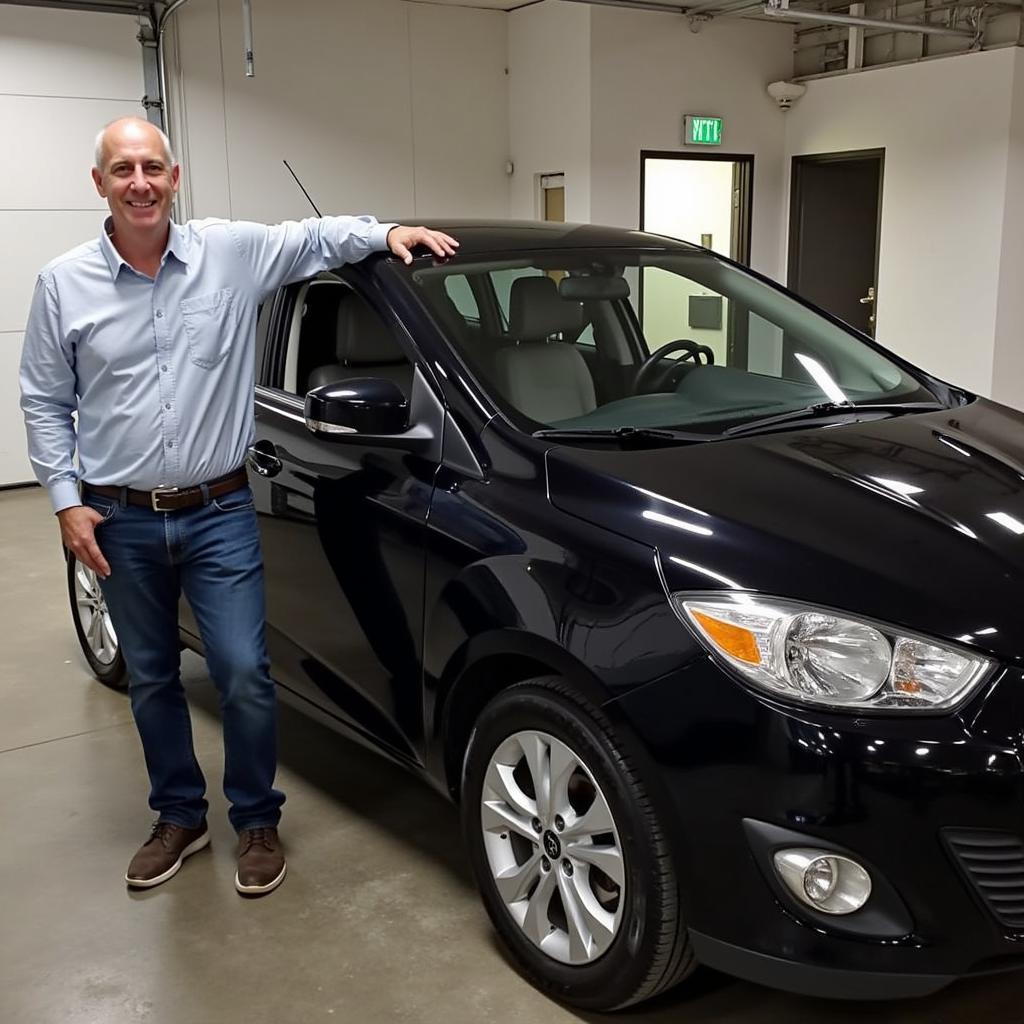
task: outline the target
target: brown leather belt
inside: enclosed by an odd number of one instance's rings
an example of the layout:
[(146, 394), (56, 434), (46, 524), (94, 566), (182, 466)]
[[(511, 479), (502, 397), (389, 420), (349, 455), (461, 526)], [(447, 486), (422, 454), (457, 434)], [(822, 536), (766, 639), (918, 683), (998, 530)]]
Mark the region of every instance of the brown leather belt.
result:
[(138, 490), (110, 485), (96, 485), (83, 481), (83, 493), (89, 493), (125, 501), (129, 504), (151, 508), (158, 512), (168, 512), (201, 505), (214, 498), (246, 486), (249, 481), (245, 468), (241, 467), (237, 470), (199, 485), (179, 488), (159, 488), (152, 490)]

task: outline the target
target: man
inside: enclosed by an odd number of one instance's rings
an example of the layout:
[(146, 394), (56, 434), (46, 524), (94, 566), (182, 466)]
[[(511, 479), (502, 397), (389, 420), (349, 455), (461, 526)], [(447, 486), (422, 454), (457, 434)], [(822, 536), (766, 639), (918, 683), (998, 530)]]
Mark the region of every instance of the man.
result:
[(174, 224), (170, 209), (181, 175), (165, 135), (147, 121), (126, 117), (108, 125), (97, 138), (93, 182), (111, 210), (98, 240), (84, 244), (48, 264), (39, 275), (26, 330), (20, 380), (30, 454), (38, 479), (47, 487), (66, 547), (99, 577), (129, 671), (132, 711), (142, 742), (157, 822), (125, 873), (129, 887), (149, 888), (173, 877), (186, 857), (207, 845), (205, 782), (193, 751), (190, 720), (179, 672), (177, 604), (182, 591), (195, 614), (222, 709), (225, 753), (224, 787), (239, 840), (235, 887), (243, 895), (267, 894), (284, 879), (286, 864), (277, 831), (284, 795), (273, 787), (276, 765), (276, 709), (265, 646), (263, 580), (256, 519), (243, 465), (253, 434), (254, 333), (258, 304), (278, 286), (387, 248), (409, 263), (414, 245), (425, 245), (441, 258), (455, 254), (456, 240), (425, 228), (378, 224), (372, 217), (313, 219), (274, 226), (214, 220)]

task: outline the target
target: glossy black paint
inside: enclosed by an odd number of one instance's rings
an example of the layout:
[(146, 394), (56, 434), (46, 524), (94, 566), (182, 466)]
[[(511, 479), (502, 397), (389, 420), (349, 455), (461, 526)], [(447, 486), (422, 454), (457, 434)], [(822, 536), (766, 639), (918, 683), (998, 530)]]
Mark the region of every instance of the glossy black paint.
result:
[[(737, 589), (785, 596), (851, 611), (949, 640), (971, 633), (973, 646), (1017, 663), (1022, 654), (1019, 602), (1024, 584), (1024, 547), (1019, 536), (988, 517), (1001, 512), (1024, 523), (1024, 415), (979, 398), (963, 408), (898, 418), (765, 435), (691, 447), (634, 452), (559, 449), (548, 456), (551, 504), (581, 518), (656, 547), (671, 590)], [(643, 518), (652, 511), (663, 519)]]
[[(392, 436), (352, 434), (315, 438), (305, 425), (303, 400), (276, 387), (289, 320), (289, 289), (266, 304), (260, 321), (253, 486), (263, 531), (269, 648), (281, 692), (457, 797), (464, 747), (476, 713), (499, 689), (524, 678), (556, 673), (605, 711), (635, 749), (675, 852), (684, 914), (702, 959), (749, 978), (818, 994), (885, 998), (931, 991), (961, 975), (1024, 963), (1024, 936), (1000, 927), (962, 876), (940, 838), (944, 827), (1024, 834), (1024, 630), (1020, 617), (1024, 540), (991, 518), (997, 512), (1024, 522), (1024, 416), (978, 398), (947, 411), (826, 427), (816, 425), (708, 444), (638, 450), (577, 446), (531, 437), (512, 424), (449, 347), (396, 260), (376, 256), (338, 273), (380, 313), (416, 368), (406, 429)], [(753, 691), (715, 663), (671, 609), (668, 592), (737, 589), (808, 601), (948, 640), (967, 635), (999, 665), (982, 690), (953, 714), (855, 716), (789, 705)], [(763, 850), (749, 836), (761, 827), (787, 829), (862, 859), (890, 894), (889, 927), (875, 934), (800, 908), (773, 883)], [(689, 248), (651, 235), (588, 226), (444, 224), (462, 242), (459, 258), (523, 247), (630, 246)], [(184, 639), (198, 648), (191, 617), (183, 609)], [(940, 396), (953, 391), (917, 372)]]
[(324, 425), (327, 429), (319, 428), (315, 432), (330, 439), (332, 428), (341, 428), (345, 431), (374, 435), (394, 435), (403, 433), (408, 429), (409, 407), (404, 395), (394, 382), (375, 378), (348, 379), (342, 384), (323, 385), (308, 392), (303, 403), (306, 422)]
[[(888, 985), (864, 988), (863, 997), (902, 992), (899, 975), (932, 975), (932, 990), (957, 976), (1024, 959), (1019, 935), (1003, 932), (961, 879), (942, 842), (940, 830), (949, 826), (1020, 834), (1022, 722), (1024, 718), (1024, 680), (1018, 670), (1005, 670), (959, 714), (898, 720), (892, 717), (860, 718), (785, 708), (731, 685), (711, 661), (698, 661), (682, 672), (626, 696), (619, 706), (659, 763), (667, 797), (676, 807), (671, 819), (684, 875), (705, 881), (688, 889), (684, 902), (688, 923), (697, 931), (753, 954), (740, 974), (757, 979), (757, 956), (784, 958), (821, 968), (889, 973)], [(751, 817), (844, 847), (886, 879), (908, 909), (914, 927), (902, 936), (851, 937), (840, 919), (828, 921), (799, 910), (764, 882), (764, 863), (757, 867), (742, 823)]]

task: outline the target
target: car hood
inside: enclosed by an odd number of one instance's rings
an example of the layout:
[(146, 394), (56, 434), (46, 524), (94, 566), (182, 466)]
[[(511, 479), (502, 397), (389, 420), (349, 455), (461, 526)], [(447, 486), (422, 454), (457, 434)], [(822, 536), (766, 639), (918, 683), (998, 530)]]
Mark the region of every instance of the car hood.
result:
[(742, 590), (802, 600), (855, 613), (945, 639), (964, 642), (1008, 660), (1024, 661), (1024, 414), (980, 399), (958, 409), (825, 427), (816, 426), (723, 441), (649, 450), (598, 450), (560, 446), (547, 452), (548, 489), (552, 503), (567, 513), (656, 548), (668, 586), (674, 591)]

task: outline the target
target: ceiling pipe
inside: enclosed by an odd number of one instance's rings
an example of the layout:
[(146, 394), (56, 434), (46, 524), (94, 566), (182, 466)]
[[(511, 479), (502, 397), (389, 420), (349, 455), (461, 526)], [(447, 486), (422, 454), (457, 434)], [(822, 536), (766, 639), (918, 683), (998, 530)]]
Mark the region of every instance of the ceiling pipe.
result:
[[(752, 13), (759, 10), (766, 16), (793, 20), (816, 21), (859, 28), (881, 28), (889, 31), (917, 33), (927, 35), (942, 35), (974, 39), (978, 34), (972, 30), (953, 29), (925, 23), (904, 22), (814, 11), (805, 11), (745, 0), (723, 4), (721, 0), (706, 0), (693, 4), (672, 3), (665, 0), (568, 0), (573, 2), (627, 9), (681, 14), (691, 17), (704, 14), (719, 16)], [(1024, 0), (990, 0), (984, 6), (1024, 7)]]
[[(722, 0), (706, 0), (706, 2), (696, 4), (686, 9), (689, 15), (697, 15), (705, 13), (712, 16), (720, 16), (733, 13), (738, 10), (751, 6), (750, 0), (738, 0), (738, 2), (722, 4)], [(756, 0), (753, 6), (760, 7), (760, 0)]]
[(906, 32), (930, 35), (939, 35), (973, 39), (978, 35), (974, 30), (955, 29), (924, 23), (915, 23), (892, 20), (860, 17), (846, 15), (771, 6), (765, 3), (761, 9), (765, 16), (785, 20), (809, 21), (866, 28), (879, 28), (894, 32)]
[[(962, 9), (965, 5), (965, 0), (943, 0), (932, 4), (928, 9), (929, 16), (958, 8)], [(841, 31), (844, 26), (830, 26), (826, 24), (817, 24), (796, 29), (796, 34), (798, 38), (809, 35), (828, 32), (831, 27)], [(867, 37), (876, 38), (892, 32), (889, 20), (882, 19), (888, 28), (881, 30), (875, 29), (868, 33)], [(759, 10), (762, 0), (756, 0), (752, 7)], [(1024, 4), (1024, 0), (1014, 0), (1014, 9), (1018, 9), (1015, 4)], [(1013, 11), (1007, 10), (1003, 14), (1011, 14)], [(994, 6), (1008, 6), (1003, 3)]]

